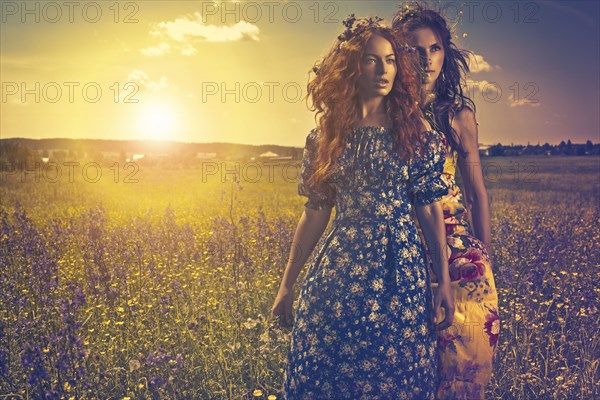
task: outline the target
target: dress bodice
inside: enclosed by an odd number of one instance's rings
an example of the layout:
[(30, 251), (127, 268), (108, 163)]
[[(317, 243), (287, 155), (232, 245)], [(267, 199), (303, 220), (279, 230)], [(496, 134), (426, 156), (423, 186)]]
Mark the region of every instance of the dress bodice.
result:
[(404, 220), (414, 206), (428, 204), (438, 200), (448, 191), (441, 178), (443, 167), (445, 152), (441, 134), (433, 130), (426, 132), (425, 146), (415, 148), (415, 156), (408, 162), (403, 161), (400, 156), (393, 151), (393, 137), (391, 128), (368, 126), (354, 128), (347, 137), (346, 144), (340, 156), (336, 161), (333, 173), (326, 181), (316, 185), (308, 184), (308, 178), (314, 173), (318, 142), (318, 134), (316, 130), (312, 130), (307, 137), (299, 186), (299, 194), (309, 197), (305, 205), (312, 209), (336, 208), (336, 221), (355, 221), (361, 219)]
[[(456, 172), (457, 152), (453, 150), (447, 141), (445, 135), (443, 135), (443, 140), (445, 145), (446, 153), (446, 158), (444, 164), (443, 169), (443, 173), (454, 177)], [(437, 125), (431, 103), (424, 110), (424, 117), (430, 124), (433, 128), (440, 132), (442, 132)]]
[[(446, 138), (446, 134), (443, 134), (443, 139), (445, 146), (446, 154), (443, 169), (442, 177), (448, 188), (447, 194), (441, 199), (445, 222), (447, 235), (455, 235), (467, 233), (473, 233), (469, 221), (468, 211), (465, 206), (463, 196), (459, 186), (457, 184), (455, 178), (458, 154), (455, 150), (452, 149)], [(439, 131), (439, 127), (435, 119), (431, 104), (424, 111), (424, 116), (431, 126)]]

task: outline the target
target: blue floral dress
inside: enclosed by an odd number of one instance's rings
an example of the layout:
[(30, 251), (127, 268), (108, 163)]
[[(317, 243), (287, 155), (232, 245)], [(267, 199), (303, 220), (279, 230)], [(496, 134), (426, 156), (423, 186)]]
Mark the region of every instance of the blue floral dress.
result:
[(365, 126), (353, 129), (338, 163), (338, 169), (326, 182), (317, 186), (308, 186), (307, 179), (312, 174), (317, 147), (317, 133), (314, 129), (307, 135), (297, 193), (309, 198), (304, 207), (320, 210), (335, 207), (336, 211), (333, 223), (309, 265), (298, 299), (283, 383), (284, 397), (290, 399), (434, 399), (437, 379), (436, 346), (432, 295), (425, 251), (411, 214), (415, 205), (424, 205), (440, 200), (448, 190), (441, 178), (445, 156), (442, 136), (436, 131), (427, 131), (427, 143), (407, 165), (392, 150), (392, 131), (384, 127)]

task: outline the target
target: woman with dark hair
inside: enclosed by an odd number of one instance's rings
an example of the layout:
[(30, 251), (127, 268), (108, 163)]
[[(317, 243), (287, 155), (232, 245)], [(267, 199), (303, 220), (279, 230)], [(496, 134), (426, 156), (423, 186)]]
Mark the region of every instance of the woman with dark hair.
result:
[[(438, 397), (442, 399), (484, 399), (486, 387), (492, 373), (500, 327), (497, 293), (492, 270), (491, 252), (490, 213), (478, 150), (478, 134), (474, 103), (463, 92), (460, 81), (468, 72), (468, 52), (458, 49), (452, 41), (452, 36), (445, 20), (440, 13), (417, 4), (403, 6), (393, 19), (393, 27), (408, 36), (421, 55), (423, 80), (421, 106), (428, 121), (436, 130), (443, 132), (447, 145), (447, 154), (442, 177), (450, 189), (442, 201), (447, 237), (450, 276), (455, 305), (454, 323), (450, 328), (438, 332), (438, 347), (440, 362)], [(472, 227), (468, 220), (468, 210), (462, 203), (462, 194), (455, 181), (455, 170), (458, 163), (465, 191), (467, 208), (471, 211)], [(434, 272), (432, 287), (436, 285)]]
[[(410, 213), (415, 209), (428, 246), (446, 251), (442, 210), (438, 201), (447, 189), (441, 178), (445, 154), (441, 135), (430, 128), (418, 106), (420, 87), (417, 68), (418, 58), (390, 28), (379, 25), (380, 18), (356, 19), (352, 16), (344, 22), (347, 28), (321, 62), (313, 68), (315, 75), (308, 85), (308, 98), (312, 98), (312, 111), (316, 111), (317, 127), (307, 135), (297, 192), (308, 198), (294, 237), (288, 262), (271, 314), (288, 324), (292, 323), (293, 286), (300, 271), (328, 224), (332, 208), (336, 209), (334, 221), (308, 268), (298, 299), (283, 387), (284, 397), (290, 399), (434, 399), (436, 388), (436, 330), (450, 327), (454, 313), (446, 257), (439, 258), (433, 265), (439, 283), (432, 296), (425, 252)], [(436, 326), (433, 317), (438, 308), (448, 316)]]

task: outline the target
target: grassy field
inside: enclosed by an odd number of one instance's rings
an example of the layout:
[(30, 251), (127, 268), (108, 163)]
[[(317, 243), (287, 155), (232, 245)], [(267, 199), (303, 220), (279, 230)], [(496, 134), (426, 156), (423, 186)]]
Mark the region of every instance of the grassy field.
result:
[[(99, 179), (93, 168), (84, 175), (81, 168), (63, 169), (59, 178), (55, 172), (2, 174), (0, 227), (0, 395), (4, 398), (110, 398), (279, 399), (290, 332), (276, 327), (268, 317), (288, 255), (294, 230), (306, 199), (297, 195), (297, 164), (263, 167), (259, 180), (255, 166), (243, 165), (238, 183), (224, 164), (211, 165), (211, 169), (133, 169), (102, 167)], [(499, 292), (501, 325), (499, 358), (488, 391), (490, 398), (515, 399), (589, 399), (599, 396), (600, 334), (598, 319), (600, 291), (600, 157), (502, 157), (482, 159), (491, 201), (496, 283)]]

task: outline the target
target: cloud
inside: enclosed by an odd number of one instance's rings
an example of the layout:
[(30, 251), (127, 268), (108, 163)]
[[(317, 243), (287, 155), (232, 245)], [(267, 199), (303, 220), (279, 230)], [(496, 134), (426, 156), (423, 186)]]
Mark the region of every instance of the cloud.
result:
[(490, 71), (494, 69), (500, 70), (502, 68), (499, 66), (493, 66), (486, 61), (483, 56), (475, 53), (470, 53), (467, 61), (470, 69), (471, 74), (472, 73), (485, 72)]
[(501, 95), (502, 90), (499, 84), (495, 82), (490, 82), (486, 80), (481, 80), (477, 81), (473, 80), (467, 80), (465, 85), (463, 86), (463, 90), (467, 92), (465, 94), (471, 98), (473, 98), (476, 92), (478, 92), (488, 99), (494, 99)]
[(155, 81), (150, 80), (149, 76), (143, 71), (139, 70), (133, 70), (128, 76), (128, 81), (137, 83), (143, 88), (152, 90), (153, 91), (157, 91), (169, 88), (174, 87), (173, 85), (169, 84), (167, 77), (161, 76), (159, 80)]
[(156, 46), (147, 47), (141, 50), (142, 54), (148, 56), (158, 56), (169, 53), (173, 47), (184, 56), (191, 56), (196, 54), (197, 50), (192, 44), (199, 42), (227, 42), (247, 40), (260, 41), (259, 28), (254, 24), (249, 23), (245, 21), (241, 21), (229, 26), (219, 26), (212, 24), (206, 24), (203, 20), (202, 15), (198, 12), (177, 18), (173, 21), (165, 21), (155, 24), (150, 32), (151, 36), (159, 38), (161, 42)]
[(539, 100), (531, 100), (526, 98), (515, 100), (514, 95), (511, 93), (508, 98), (508, 102), (511, 108), (523, 106), (539, 107), (541, 104)]
[(140, 50), (143, 55), (150, 56), (158, 56), (166, 54), (170, 52), (171, 48), (169, 44), (165, 42), (161, 42), (156, 46), (151, 46)]
[[(462, 87), (465, 95), (473, 99), (477, 93), (482, 96), (485, 101), (493, 103), (496, 103), (501, 100), (503, 93), (502, 88), (499, 83), (485, 80), (472, 80), (468, 79)], [(539, 107), (541, 104), (539, 100), (526, 98), (515, 100), (513, 93), (508, 96), (508, 100), (507, 102), (511, 108), (523, 106)]]
[(181, 52), (182, 55), (187, 56), (192, 56), (197, 53), (197, 49), (190, 45), (185, 45), (180, 48)]
[[(165, 76), (161, 76), (158, 81), (149, 79), (151, 78), (143, 71), (135, 69), (129, 74), (127, 79), (128, 83), (135, 83), (140, 93), (147, 91), (158, 92), (176, 88), (176, 85), (169, 83), (169, 79)], [(131, 95), (131, 91), (125, 91), (119, 96), (123, 98)]]

